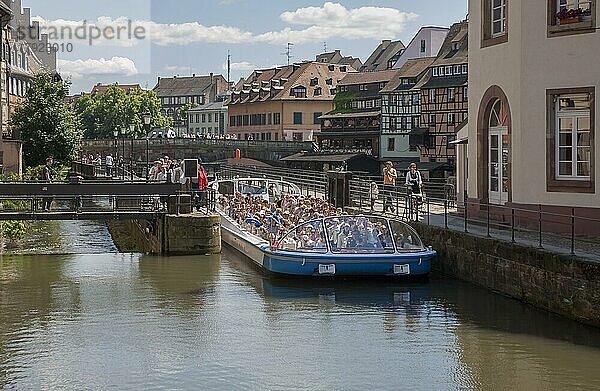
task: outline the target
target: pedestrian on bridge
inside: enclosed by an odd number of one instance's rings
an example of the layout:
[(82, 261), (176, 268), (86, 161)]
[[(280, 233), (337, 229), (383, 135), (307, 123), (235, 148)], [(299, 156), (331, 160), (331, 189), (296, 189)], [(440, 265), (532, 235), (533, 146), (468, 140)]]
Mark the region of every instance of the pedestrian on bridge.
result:
[(113, 176), (113, 170), (114, 160), (111, 154), (110, 153), (106, 156), (105, 160), (106, 168), (106, 175), (107, 177), (112, 178)]
[[(52, 178), (53, 180), (51, 168), (53, 164), (53, 158), (50, 157), (46, 159), (46, 163), (43, 170), (41, 179), (42, 183), (52, 183)], [(50, 212), (51, 206), (53, 199), (52, 197), (43, 197), (43, 210), (46, 212)]]

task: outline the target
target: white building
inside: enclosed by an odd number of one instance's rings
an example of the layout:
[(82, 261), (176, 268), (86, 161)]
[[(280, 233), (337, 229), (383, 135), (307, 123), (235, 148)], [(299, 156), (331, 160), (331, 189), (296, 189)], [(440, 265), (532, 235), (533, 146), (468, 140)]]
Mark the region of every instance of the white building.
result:
[(401, 69), (407, 61), (413, 59), (432, 57), (436, 57), (440, 50), (449, 31), (449, 28), (441, 27), (425, 26), (420, 29), (403, 51), (394, 65), (394, 69)]
[(228, 107), (222, 102), (215, 102), (207, 105), (191, 109), (187, 111), (188, 119), (188, 135), (210, 135), (214, 136), (227, 134), (228, 130)]
[[(538, 210), (540, 204), (543, 210), (570, 214), (574, 206), (576, 215), (600, 218), (600, 160), (597, 155), (600, 145), (596, 115), (600, 107), (595, 95), (600, 85), (600, 33), (597, 29), (597, 21), (600, 14), (598, 0), (546, 0), (528, 1), (506, 0), (469, 0), (469, 130), (463, 129), (464, 136), (468, 136), (468, 173), (467, 198), (483, 203), (509, 205)], [(568, 19), (557, 13), (563, 9), (580, 9), (574, 18)], [(456, 160), (465, 163), (465, 154)], [(600, 230), (596, 222), (595, 232)]]

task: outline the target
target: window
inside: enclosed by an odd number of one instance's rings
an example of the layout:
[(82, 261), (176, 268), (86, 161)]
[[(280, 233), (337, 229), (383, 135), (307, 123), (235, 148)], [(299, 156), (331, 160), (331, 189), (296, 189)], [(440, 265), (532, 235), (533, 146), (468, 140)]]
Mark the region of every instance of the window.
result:
[(452, 45), (452, 51), (457, 51), (459, 50), (461, 45), (460, 41), (458, 42), (453, 42)]
[(438, 76), (438, 69), (439, 68), (435, 67), (433, 69), (433, 76), (436, 77)]
[(468, 74), (468, 66), (467, 64), (463, 64), (462, 67), (462, 74)]
[(320, 117), (324, 114), (321, 112), (317, 112), (313, 113), (313, 124), (321, 124), (321, 120)]
[(379, 88), (381, 89), (385, 88), (386, 84), (385, 82), (381, 82), (380, 84), (379, 82)]
[(492, 38), (500, 36), (506, 33), (506, 0), (492, 0), (491, 6), (492, 4), (491, 10), (492, 14), (491, 19), (492, 22), (491, 27)]
[(310, 81), (310, 86), (314, 86), (318, 85), (319, 81), (319, 79), (317, 78), (312, 78)]
[(447, 96), (448, 102), (454, 102), (455, 100), (455, 89), (453, 88), (448, 88), (447, 92)]
[(556, 175), (558, 179), (584, 179), (589, 180), (591, 168), (591, 146), (590, 137), (591, 133), (590, 122), (590, 102), (587, 94), (577, 94), (575, 95), (562, 95), (557, 97), (556, 116)]
[(387, 151), (389, 152), (391, 152), (395, 151), (395, 138), (388, 138), (388, 142)]
[(425, 53), (426, 51), (426, 40), (421, 40), (420, 45), (420, 51), (421, 53)]
[(462, 73), (461, 70), (461, 65), (455, 65), (453, 71), (454, 75), (460, 75)]
[(343, 73), (347, 72), (347, 67), (345, 66), (340, 66), (340, 72), (344, 72)]
[(290, 96), (294, 96), (296, 98), (306, 98), (307, 96), (307, 91), (305, 87), (303, 86), (298, 86), (293, 88), (292, 88), (290, 92)]
[(302, 142), (303, 140), (303, 133), (299, 132), (294, 132), (292, 135), (292, 141), (298, 142)]
[(468, 101), (468, 87), (463, 87), (463, 101), (466, 102)]
[(455, 113), (448, 113), (448, 125), (455, 125), (456, 121), (455, 123), (456, 116), (455, 118)]
[(429, 125), (431, 126), (435, 126), (436, 124), (436, 115), (434, 114), (430, 114), (429, 119)]
[(333, 85), (333, 80), (332, 78), (328, 78), (327, 80), (326, 78), (326, 84), (329, 85)]
[(508, 41), (508, 14), (507, 10), (508, 2), (507, 0), (482, 0), (483, 4), (482, 21), (482, 37), (481, 46), (482, 48), (499, 44), (504, 43)]
[(272, 125), (272, 113), (268, 113), (267, 119), (268, 123), (268, 125)]
[(202, 114), (202, 118), (201, 122), (203, 123), (206, 122), (206, 114)]
[(435, 103), (436, 101), (436, 91), (435, 89), (431, 89), (430, 91), (429, 89), (429, 102), (431, 103)]
[(303, 121), (303, 113), (301, 112), (294, 112), (293, 117), (293, 124), (296, 125), (302, 125)]
[(273, 123), (274, 125), (278, 125), (281, 124), (281, 114), (279, 113), (274, 113), (273, 116)]
[(548, 92), (548, 110), (547, 151), (549, 158), (547, 170), (548, 191), (577, 192), (595, 193), (594, 180), (594, 104), (594, 87), (560, 90), (552, 90)]
[(229, 118), (230, 124), (232, 126), (236, 126), (236, 117), (234, 116), (230, 116), (230, 120)]
[(316, 87), (318, 88), (315, 88), (314, 92), (314, 96), (321, 96), (322, 94), (322, 88), (320, 87)]
[[(595, 12), (596, 0), (548, 0), (548, 36), (557, 36), (593, 32), (595, 31)], [(558, 14), (570, 10), (581, 10), (581, 14), (574, 18), (562, 16)]]
[(212, 117), (213, 117), (211, 112), (210, 114), (209, 112), (208, 117), (208, 122), (212, 122)]
[(445, 69), (445, 75), (447, 76), (451, 76), (452, 74), (452, 66), (446, 66)]
[(439, 76), (444, 76), (444, 69), (445, 69), (443, 66), (438, 68), (439, 72)]

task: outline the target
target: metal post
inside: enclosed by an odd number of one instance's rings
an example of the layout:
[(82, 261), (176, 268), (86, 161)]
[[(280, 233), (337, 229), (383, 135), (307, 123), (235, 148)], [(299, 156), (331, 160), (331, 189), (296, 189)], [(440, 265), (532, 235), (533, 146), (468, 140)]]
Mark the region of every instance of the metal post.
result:
[(575, 255), (575, 208), (572, 208), (571, 215), (571, 255)]
[(490, 238), (491, 238), (490, 229), (490, 205), (488, 202), (487, 207), (487, 237)]
[(148, 181), (149, 177), (149, 169), (150, 171), (149, 164), (149, 140), (147, 136), (146, 139), (146, 178)]
[(448, 201), (446, 198), (444, 201), (444, 217), (445, 229), (448, 229)]
[(465, 206), (464, 217), (464, 232), (467, 233), (468, 233), (468, 205)]
[(515, 209), (513, 208), (511, 208), (511, 241), (513, 244), (516, 243), (515, 238)]
[(122, 176), (121, 174), (122, 181), (125, 181), (125, 136), (123, 133), (122, 138), (122, 157), (123, 161), (122, 170)]
[(542, 228), (542, 205), (540, 204), (539, 203), (538, 207), (539, 233), (539, 248), (543, 248)]

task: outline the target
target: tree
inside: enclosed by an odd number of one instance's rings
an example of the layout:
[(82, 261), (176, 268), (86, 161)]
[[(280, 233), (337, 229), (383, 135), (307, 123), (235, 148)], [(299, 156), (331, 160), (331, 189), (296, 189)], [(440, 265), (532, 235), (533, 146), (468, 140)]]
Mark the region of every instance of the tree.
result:
[(351, 92), (338, 92), (334, 98), (333, 105), (334, 103), (334, 109), (330, 114), (347, 114), (353, 112), (352, 102), (356, 100), (356, 95)]
[(70, 163), (76, 156), (78, 145), (81, 139), (80, 127), (77, 116), (66, 101), (69, 83), (62, 81), (55, 81), (50, 73), (40, 73), (34, 77), (32, 84), (27, 92), (25, 102), (16, 108), (12, 121), (13, 125), (20, 133), (24, 151), (24, 160), (27, 165), (32, 166), (44, 164), (46, 158), (51, 156), (60, 163)]
[(187, 114), (189, 110), (200, 106), (199, 104), (193, 103), (188, 103), (178, 109), (177, 118), (181, 121), (187, 122)]
[[(160, 111), (160, 101), (153, 91), (135, 90), (127, 93), (116, 85), (111, 85), (105, 93), (94, 95), (86, 95), (77, 102), (76, 109), (83, 128), (85, 138), (112, 138), (114, 129), (125, 128), (127, 137), (139, 138), (145, 136), (143, 117), (145, 113), (150, 113), (152, 118), (151, 127), (156, 128), (167, 128), (171, 126), (171, 119), (162, 115)], [(131, 134), (130, 125), (135, 125), (135, 131)]]

